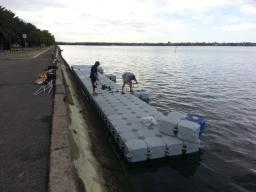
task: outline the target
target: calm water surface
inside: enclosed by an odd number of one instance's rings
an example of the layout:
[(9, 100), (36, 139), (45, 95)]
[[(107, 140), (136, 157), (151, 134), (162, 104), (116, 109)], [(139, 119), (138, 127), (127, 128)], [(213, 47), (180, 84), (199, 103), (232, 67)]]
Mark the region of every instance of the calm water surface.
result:
[(125, 71), (131, 71), (135, 73), (140, 84), (135, 87), (147, 89), (151, 92), (150, 104), (165, 113), (174, 110), (200, 115), (207, 119), (207, 126), (206, 131), (202, 138), (202, 153), (193, 155), (183, 158), (164, 160), (157, 162), (125, 167), (129, 179), (135, 191), (235, 191), (256, 191), (256, 47), (155, 47), (85, 46), (61, 46), (65, 58), (70, 65), (79, 64), (91, 65), (99, 59), (105, 72), (115, 74), (118, 79), (117, 83), (121, 84), (121, 74)]

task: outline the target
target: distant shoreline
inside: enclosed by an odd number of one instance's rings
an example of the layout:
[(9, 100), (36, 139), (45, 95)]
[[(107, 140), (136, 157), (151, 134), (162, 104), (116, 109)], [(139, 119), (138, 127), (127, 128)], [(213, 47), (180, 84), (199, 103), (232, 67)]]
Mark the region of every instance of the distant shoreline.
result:
[(97, 46), (249, 46), (247, 47), (256, 46), (256, 43), (249, 42), (233, 43), (219, 43), (215, 42), (211, 43), (200, 42), (196, 42), (174, 43), (125, 43), (99, 42), (56, 42), (57, 45), (78, 45)]

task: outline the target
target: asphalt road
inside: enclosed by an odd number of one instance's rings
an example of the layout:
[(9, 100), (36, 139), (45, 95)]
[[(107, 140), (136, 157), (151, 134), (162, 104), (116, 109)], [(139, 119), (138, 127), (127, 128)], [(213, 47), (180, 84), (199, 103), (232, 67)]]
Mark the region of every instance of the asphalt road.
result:
[(53, 99), (51, 95), (45, 94), (37, 96), (33, 96), (32, 93), (40, 87), (34, 84), (33, 82), (38, 74), (50, 64), (51, 60), (51, 50), (48, 51), (33, 59), (11, 60), (0, 60), (0, 192), (43, 192), (47, 191), (48, 177), (48, 166), (51, 126)]

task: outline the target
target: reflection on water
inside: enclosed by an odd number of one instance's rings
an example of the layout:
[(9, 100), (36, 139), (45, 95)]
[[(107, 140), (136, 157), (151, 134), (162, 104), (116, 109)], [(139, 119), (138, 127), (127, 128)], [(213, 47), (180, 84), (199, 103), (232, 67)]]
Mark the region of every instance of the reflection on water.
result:
[(200, 164), (200, 163), (202, 155), (199, 151), (199, 153), (183, 156), (171, 157), (150, 161), (131, 164), (127, 164), (127, 171), (132, 174), (136, 174), (140, 175), (145, 173), (145, 170), (150, 173), (150, 172), (154, 172), (154, 170), (163, 168), (167, 167), (176, 169), (177, 172), (182, 175), (187, 176), (191, 176), (195, 175), (196, 171), (196, 169)]
[(125, 71), (131, 71), (135, 73), (140, 83), (136, 88), (144, 88), (151, 92), (150, 104), (165, 113), (174, 110), (200, 115), (207, 119), (207, 129), (202, 138), (202, 148), (203, 154), (197, 154), (184, 158), (180, 157), (140, 164), (135, 166), (125, 165), (126, 173), (135, 191), (256, 191), (256, 118), (255, 114), (256, 108), (256, 60), (255, 47), (178, 47), (176, 53), (173, 47), (121, 47), (115, 46), (111, 47), (95, 46), (61, 46), (65, 58), (69, 64), (93, 64), (96, 60), (100, 60), (106, 73), (111, 73), (117, 75), (117, 83), (121, 83), (121, 74)]

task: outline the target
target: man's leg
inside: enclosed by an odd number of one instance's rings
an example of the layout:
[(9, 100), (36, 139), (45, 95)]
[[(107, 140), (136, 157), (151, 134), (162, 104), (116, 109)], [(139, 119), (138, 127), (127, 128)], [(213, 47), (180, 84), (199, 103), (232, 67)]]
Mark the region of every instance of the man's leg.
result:
[(95, 90), (94, 84), (93, 86), (93, 95), (96, 95)]
[(96, 86), (95, 87), (96, 79), (91, 79), (93, 90), (93, 96), (97, 95), (96, 94), (95, 90)]
[(123, 82), (122, 89), (122, 93), (124, 93), (123, 89), (124, 89), (125, 84), (126, 84), (124, 80)]
[(130, 88), (130, 92), (133, 92), (132, 86), (132, 82), (127, 83), (129, 84)]

